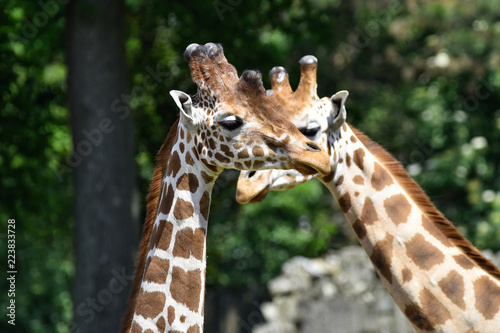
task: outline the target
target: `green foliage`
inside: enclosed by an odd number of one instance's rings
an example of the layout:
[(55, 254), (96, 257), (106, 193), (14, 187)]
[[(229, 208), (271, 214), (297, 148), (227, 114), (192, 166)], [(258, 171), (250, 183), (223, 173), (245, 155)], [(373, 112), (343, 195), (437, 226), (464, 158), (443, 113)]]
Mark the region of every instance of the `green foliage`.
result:
[[(261, 69), (268, 87), (267, 71), (279, 64), (289, 70), (292, 86), (298, 84), (299, 70), (298, 61), (303, 55), (314, 54), (319, 59), (318, 86), (320, 96), (329, 96), (342, 88), (351, 91), (347, 103), (348, 121), (365, 132), (397, 157), (427, 192), (435, 204), (480, 248), (500, 249), (500, 102), (500, 25), (498, 21), (499, 3), (485, 0), (470, 2), (459, 1), (407, 3), (394, 0), (349, 2), (317, 0), (291, 1), (197, 1), (186, 5), (179, 2), (126, 0), (127, 12), (124, 18), (127, 37), (126, 48), (132, 90), (121, 98), (129, 100), (134, 111), (139, 186), (144, 199), (153, 168), (155, 155), (178, 113), (167, 92), (175, 88), (194, 94), (195, 89), (181, 53), (189, 43), (221, 42), (228, 58), (240, 72), (248, 67)], [(7, 37), (0, 41), (0, 81), (2, 101), (0, 126), (1, 222), (14, 217), (17, 222), (17, 330), (33, 332), (67, 332), (71, 320), (72, 236), (72, 202), (71, 171), (63, 172), (72, 148), (66, 97), (64, 54), (64, 6), (58, 4), (50, 10), (36, 2), (6, 0), (0, 13), (0, 33)], [(331, 219), (331, 196), (315, 181), (288, 192), (272, 193), (259, 205), (238, 206), (234, 199), (236, 173), (225, 172), (219, 180), (212, 204), (208, 244), (207, 280), (210, 286), (243, 287), (264, 283), (277, 273), (282, 262), (292, 255), (314, 256), (337, 244), (331, 240), (338, 233)], [(0, 247), (6, 252), (6, 236), (0, 230)], [(0, 331), (10, 331), (8, 324), (1, 320)], [(6, 290), (6, 280), (1, 281), (2, 290)], [(6, 267), (5, 254), (0, 261)], [(5, 310), (5, 296), (0, 303)]]
[[(60, 164), (71, 149), (71, 138), (68, 123), (69, 114), (65, 104), (65, 67), (62, 49), (54, 45), (61, 45), (63, 22), (60, 13), (44, 23), (33, 18), (42, 19), (39, 7), (34, 3), (21, 7), (14, 1), (7, 1), (0, 13), (0, 33), (8, 38), (0, 42), (0, 65), (2, 106), (0, 110), (1, 125), (0, 136), (0, 167), (1, 171), (0, 216), (2, 228), (0, 232), (1, 266), (4, 271), (7, 266), (7, 219), (16, 219), (16, 289), (15, 293), (16, 309), (16, 332), (67, 332), (72, 313), (71, 294), (71, 279), (73, 275), (71, 197), (70, 175), (59, 175)], [(0, 281), (0, 288), (4, 294), (0, 302), (1, 309), (6, 309), (9, 300), (6, 296), (8, 286), (5, 278)], [(5, 313), (0, 323), (0, 331), (11, 332), (13, 327), (8, 324)]]

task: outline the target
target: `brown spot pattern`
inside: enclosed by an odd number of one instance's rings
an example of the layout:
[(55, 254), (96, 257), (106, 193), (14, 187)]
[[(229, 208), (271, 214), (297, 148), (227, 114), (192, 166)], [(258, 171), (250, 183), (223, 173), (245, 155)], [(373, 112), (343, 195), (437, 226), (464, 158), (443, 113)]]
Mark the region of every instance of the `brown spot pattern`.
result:
[(179, 220), (184, 220), (189, 218), (193, 216), (194, 212), (193, 204), (180, 198), (178, 198), (174, 208), (174, 217)]
[(423, 312), (421, 308), (416, 304), (412, 303), (412, 304), (407, 305), (404, 311), (405, 316), (408, 318), (411, 323), (417, 327), (422, 330), (433, 331), (433, 326), (429, 319), (427, 317)]
[(346, 123), (343, 123), (342, 127), (343, 131), (347, 131), (347, 127)]
[(143, 290), (142, 289), (137, 298), (136, 303), (136, 314), (141, 315), (145, 318), (151, 318), (151, 319), (156, 317), (160, 314), (164, 307), (166, 298), (164, 293), (160, 292), (154, 292), (150, 293)]
[(357, 142), (357, 140), (355, 136), (353, 135), (351, 135), (350, 139), (352, 143), (353, 141), (353, 143)]
[(446, 296), (455, 304), (463, 310), (465, 310), (465, 306), (464, 295), (465, 291), (464, 280), (462, 276), (456, 271), (452, 270), (446, 277), (440, 280), (438, 284), (441, 289)]
[(202, 260), (205, 241), (205, 234), (204, 229), (198, 228), (193, 232), (192, 228), (187, 227), (183, 229), (178, 231), (175, 238), (175, 242), (173, 252), (174, 257), (188, 258), (192, 255), (197, 259)]
[(393, 254), (393, 242), (394, 236), (387, 234), (384, 239), (380, 241), (374, 246), (372, 254), (370, 258), (374, 265), (378, 270), (382, 276), (386, 278), (389, 283), (392, 283), (392, 278), (391, 265)]
[(150, 237), (149, 249), (152, 249), (158, 242), (163, 232), (163, 230), (165, 226), (166, 220), (160, 220), (158, 224), (158, 228), (154, 228), (153, 226)]
[[(344, 176), (340, 176), (337, 180), (336, 179), (335, 186), (337, 186), (337, 187), (343, 184), (344, 178)], [(331, 172), (333, 178), (333, 175), (334, 171)]]
[(172, 282), (170, 287), (170, 291), (173, 299), (179, 303), (185, 304), (191, 311), (196, 312), (198, 310), (201, 293), (201, 270), (188, 271), (184, 271), (183, 269), (177, 267), (173, 267), (172, 278)]
[(244, 169), (243, 164), (242, 164), (239, 162), (233, 162), (234, 164), (234, 168), (239, 170), (243, 170)]
[(425, 230), (432, 236), (438, 240), (444, 245), (448, 247), (452, 247), (453, 245), (447, 237), (437, 228), (435, 224), (430, 221), (425, 215), (422, 215), (422, 224)]
[(384, 201), (384, 207), (388, 216), (394, 224), (398, 225), (402, 223), (406, 223), (410, 214), (411, 210), (411, 206), (406, 197), (402, 194), (398, 194), (390, 197)]
[(177, 184), (177, 189), (180, 190), (188, 190), (192, 193), (196, 192), (197, 189), (199, 185), (198, 179), (194, 174), (190, 173), (185, 173), (187, 174), (184, 174), (178, 179)]
[(358, 185), (364, 185), (364, 178), (362, 176), (358, 175), (357, 175), (353, 177), (353, 182)]
[(198, 160), (199, 156), (198, 152), (195, 146), (191, 148), (191, 150), (193, 154), (195, 157), (196, 158), (197, 158)]
[(264, 152), (263, 148), (259, 146), (256, 146), (252, 148), (252, 153), (254, 157), (260, 157), (264, 156)]
[(194, 166), (194, 161), (190, 153), (188, 152), (186, 152), (185, 156), (185, 160), (187, 164), (192, 166), (193, 164)]
[(233, 159), (234, 155), (230, 149), (228, 145), (223, 144), (221, 145), (220, 146), (221, 151), (223, 151), (226, 156)]
[(194, 325), (194, 326), (189, 327), (187, 331), (187, 333), (200, 333), (201, 331), (199, 326), (198, 325)]
[(239, 152), (238, 151), (237, 157), (240, 159), (244, 159), (249, 157), (248, 150), (246, 149), (244, 149)]
[(394, 182), (392, 178), (388, 172), (377, 162), (375, 162), (374, 165), (374, 172), (372, 176), (371, 182), (372, 186), (376, 191), (380, 191), (385, 187), (390, 185)]
[(433, 266), (444, 262), (444, 254), (440, 250), (430, 243), (426, 241), (422, 234), (417, 234), (409, 241), (405, 244), (406, 248), (406, 252), (409, 258), (412, 259), (415, 264), (422, 269), (427, 270), (431, 269)]
[(348, 192), (347, 192), (341, 196), (338, 200), (339, 205), (344, 214), (345, 213), (351, 208), (351, 201), (350, 196)]
[(353, 156), (353, 162), (357, 165), (359, 169), (363, 171), (364, 169), (364, 160), (365, 152), (362, 148), (358, 148), (358, 149), (354, 151)]
[(208, 141), (209, 147), (211, 150), (215, 150), (217, 148), (215, 140), (213, 138), (209, 138)]
[[(331, 182), (333, 178), (335, 173), (334, 173), (333, 169), (330, 173), (322, 178), (321, 179), (324, 183), (328, 183)], [(339, 179), (342, 178), (342, 182), (343, 180), (343, 176), (342, 176), (340, 177), (339, 178)]]
[(170, 212), (172, 205), (174, 197), (174, 192), (171, 184), (169, 184), (167, 190), (166, 194), (162, 199), (162, 200), (160, 204), (160, 212), (164, 214), (168, 214)]
[(203, 216), (205, 220), (208, 220), (209, 211), (210, 207), (210, 195), (208, 191), (205, 191), (200, 200), (200, 212), (202, 216)]
[(465, 255), (461, 254), (462, 255), (457, 255), (453, 256), (453, 257), (458, 265), (467, 270), (471, 269), (475, 266), (472, 260), (470, 259)]
[(368, 225), (372, 225), (374, 223), (379, 220), (375, 207), (372, 201), (369, 197), (366, 197), (365, 200), (361, 214), (360, 218), (362, 222)]
[(230, 159), (227, 157), (218, 152), (215, 155), (215, 159), (216, 159), (222, 163), (226, 163), (226, 164), (230, 162)]
[(172, 236), (173, 224), (169, 222), (165, 222), (164, 226), (162, 229), (161, 235), (159, 240), (157, 244), (156, 243), (157, 248), (162, 250), (166, 250), (169, 248)]
[(178, 171), (179, 171), (181, 164), (179, 156), (177, 152), (178, 151), (174, 151), (171, 156), (169, 162), (167, 170), (167, 175), (171, 175), (172, 177), (176, 177)]
[(172, 325), (175, 319), (175, 308), (173, 306), (169, 306), (168, 309), (168, 322), (170, 326)]
[(160, 317), (158, 320), (156, 325), (159, 330), (160, 333), (164, 333), (165, 332), (166, 324), (164, 317)]
[(348, 152), (347, 154), (346, 152), (346, 163), (347, 167), (350, 167), (351, 165), (351, 157)]
[(448, 320), (452, 319), (451, 315), (448, 310), (439, 300), (436, 296), (431, 293), (432, 292), (425, 288), (420, 292), (419, 298), (422, 305), (423, 312), (426, 314), (429, 321), (433, 326), (444, 324)]
[(403, 284), (404, 283), (411, 281), (412, 277), (412, 273), (411, 270), (405, 267), (402, 271)]
[(243, 147), (243, 144), (239, 142), (237, 142), (233, 144), (234, 149), (238, 150), (239, 149)]
[(147, 269), (145, 276), (145, 281), (161, 284), (165, 284), (168, 273), (169, 267), (169, 260), (159, 258), (155, 256), (151, 261)]
[(201, 173), (202, 177), (206, 184), (208, 184), (214, 181), (214, 177), (213, 176), (209, 174), (204, 171), (201, 171)]
[(180, 318), (180, 322), (184, 323), (186, 319), (186, 318), (183, 314)]
[(262, 168), (264, 164), (264, 161), (260, 160), (256, 160), (253, 163), (253, 167), (251, 168), (257, 170)]
[(367, 232), (366, 229), (365, 225), (360, 221), (362, 220), (357, 219), (352, 225), (353, 228), (358, 238), (358, 239), (362, 240), (366, 235)]
[(498, 312), (500, 307), (500, 287), (487, 276), (483, 276), (474, 282), (475, 304), (476, 309), (488, 320), (492, 319)]
[(141, 327), (135, 322), (133, 322), (130, 333), (143, 333), (143, 331)]

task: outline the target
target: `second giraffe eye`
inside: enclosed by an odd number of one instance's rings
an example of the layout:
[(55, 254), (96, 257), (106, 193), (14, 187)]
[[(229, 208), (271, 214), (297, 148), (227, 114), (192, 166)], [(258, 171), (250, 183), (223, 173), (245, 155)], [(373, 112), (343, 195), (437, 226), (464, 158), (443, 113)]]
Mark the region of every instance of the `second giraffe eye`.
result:
[(314, 137), (318, 132), (320, 128), (318, 127), (314, 127), (310, 128), (303, 128), (298, 130), (305, 136), (308, 137)]
[(232, 115), (220, 120), (219, 119), (219, 124), (225, 129), (229, 131), (235, 130), (236, 129), (240, 127), (243, 123), (243, 121), (239, 118), (235, 116)]

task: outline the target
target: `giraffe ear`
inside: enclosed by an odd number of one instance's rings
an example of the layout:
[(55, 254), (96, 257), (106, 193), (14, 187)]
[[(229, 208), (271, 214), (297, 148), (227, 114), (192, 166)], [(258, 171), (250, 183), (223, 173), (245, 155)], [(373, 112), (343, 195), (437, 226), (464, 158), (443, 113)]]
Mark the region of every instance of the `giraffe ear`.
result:
[(189, 129), (191, 130), (195, 128), (197, 123), (193, 113), (192, 105), (192, 101), (191, 97), (187, 94), (181, 91), (175, 90), (170, 90), (170, 94), (174, 100), (180, 111), (181, 122)]
[(333, 106), (332, 113), (329, 118), (329, 127), (334, 129), (336, 131), (343, 125), (346, 120), (346, 115), (345, 102), (350, 92), (343, 90), (336, 93), (331, 97), (331, 101)]

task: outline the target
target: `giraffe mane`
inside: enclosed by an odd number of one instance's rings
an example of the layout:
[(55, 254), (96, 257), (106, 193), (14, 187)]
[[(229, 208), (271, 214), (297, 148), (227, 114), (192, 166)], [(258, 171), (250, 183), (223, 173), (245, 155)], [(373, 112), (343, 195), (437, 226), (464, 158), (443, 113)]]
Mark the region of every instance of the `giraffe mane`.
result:
[(145, 270), (147, 253), (149, 248), (149, 241), (152, 227), (156, 218), (162, 182), (165, 175), (166, 165), (177, 136), (178, 128), (178, 118), (171, 128), (163, 144), (156, 155), (155, 161), (155, 167), (147, 195), (146, 218), (143, 227), (142, 236), (139, 249), (131, 292), (129, 298), (129, 306), (127, 311), (122, 320), (121, 333), (127, 332), (130, 328), (135, 310), (133, 306), (136, 302), (137, 297), (140, 289), (142, 277), (142, 272)]
[(496, 267), (493, 263), (482, 255), (456, 228), (434, 205), (422, 189), (407, 173), (404, 167), (384, 149), (359, 130), (348, 124), (356, 136), (367, 149), (386, 167), (388, 171), (428, 218), (438, 229), (447, 238), (467, 256), (481, 268), (498, 280), (500, 280), (500, 269)]

